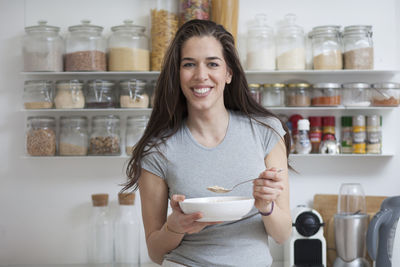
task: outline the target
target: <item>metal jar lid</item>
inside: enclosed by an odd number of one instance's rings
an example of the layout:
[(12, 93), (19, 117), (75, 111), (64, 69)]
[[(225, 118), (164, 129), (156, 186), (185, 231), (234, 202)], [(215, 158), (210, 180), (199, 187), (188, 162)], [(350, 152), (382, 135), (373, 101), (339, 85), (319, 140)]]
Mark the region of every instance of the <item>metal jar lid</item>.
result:
[(288, 87), (291, 88), (309, 88), (310, 86), (310, 84), (306, 83), (291, 83), (293, 84), (288, 84)]
[(373, 86), (373, 88), (380, 89), (400, 89), (400, 83), (382, 82), (384, 83), (375, 83), (371, 86)]
[(251, 83), (247, 85), (250, 87), (248, 88), (259, 88), (260, 86), (260, 84), (255, 83)]
[(280, 88), (284, 88), (285, 86), (285, 84), (283, 83), (275, 83), (269, 84), (271, 83), (265, 83), (267, 84), (263, 84), (264, 89), (265, 88), (269, 87)]
[(317, 84), (313, 84), (313, 88), (323, 88), (321, 89), (328, 88), (326, 89), (335, 88), (341, 88), (341, 84), (337, 83), (315, 83)]
[(342, 88), (353, 89), (367, 89), (371, 87), (370, 84), (366, 83), (358, 83), (354, 82), (356, 83), (346, 83), (342, 84)]

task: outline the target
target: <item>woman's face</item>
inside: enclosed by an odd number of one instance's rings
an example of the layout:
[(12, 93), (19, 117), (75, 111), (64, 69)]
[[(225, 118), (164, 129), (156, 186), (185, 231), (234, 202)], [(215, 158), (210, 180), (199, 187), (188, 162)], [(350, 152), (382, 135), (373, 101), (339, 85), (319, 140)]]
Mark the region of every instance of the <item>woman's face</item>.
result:
[(203, 37), (193, 37), (187, 40), (183, 45), (181, 53), (180, 74), (180, 82), (182, 91), (187, 100), (189, 110), (195, 110), (202, 111), (211, 110), (214, 108), (220, 108), (224, 106), (223, 94), (226, 83), (231, 83), (231, 72), (228, 68), (223, 56), (222, 44), (212, 36), (205, 36)]

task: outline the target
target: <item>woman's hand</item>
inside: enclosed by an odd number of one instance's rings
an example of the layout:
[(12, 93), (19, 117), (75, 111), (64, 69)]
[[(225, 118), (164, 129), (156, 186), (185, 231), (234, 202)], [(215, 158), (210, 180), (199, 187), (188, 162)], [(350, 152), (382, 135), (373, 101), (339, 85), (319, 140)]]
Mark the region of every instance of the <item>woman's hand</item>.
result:
[(260, 174), (258, 178), (253, 181), (253, 196), (255, 200), (255, 206), (259, 211), (267, 213), (272, 209), (270, 203), (277, 200), (280, 195), (284, 189), (284, 184), (282, 174), (282, 169), (271, 168), (267, 169)]
[(195, 221), (202, 218), (203, 216), (201, 212), (198, 212), (190, 214), (184, 214), (179, 205), (179, 203), (185, 199), (185, 195), (173, 195), (170, 201), (170, 205), (172, 209), (172, 213), (168, 216), (167, 221), (167, 225), (169, 230), (176, 233), (189, 234), (197, 233), (207, 226), (219, 223), (220, 222), (199, 222)]

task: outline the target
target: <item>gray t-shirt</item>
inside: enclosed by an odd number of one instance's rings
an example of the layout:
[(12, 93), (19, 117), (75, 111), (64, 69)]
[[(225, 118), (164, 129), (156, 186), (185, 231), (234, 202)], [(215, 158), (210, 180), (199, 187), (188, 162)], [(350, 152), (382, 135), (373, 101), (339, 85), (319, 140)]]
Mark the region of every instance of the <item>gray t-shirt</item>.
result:
[[(185, 124), (179, 131), (167, 140), (165, 144), (160, 146), (160, 150), (166, 158), (157, 153), (151, 153), (142, 160), (142, 168), (164, 179), (169, 186), (169, 198), (174, 194), (183, 194), (188, 198), (219, 196), (207, 190), (208, 186), (218, 185), (228, 187), (246, 179), (255, 178), (266, 168), (264, 160), (267, 155), (285, 133), (280, 121), (275, 118), (257, 118), (274, 129), (269, 128), (236, 112), (230, 111), (229, 123), (226, 135), (221, 143), (212, 148), (204, 147), (196, 141)], [(269, 251), (267, 236), (262, 220), (254, 206), (250, 213), (244, 218), (206, 227), (198, 233), (185, 235), (180, 245), (165, 256), (165, 258), (191, 267), (204, 266), (271, 266), (272, 258)], [(247, 183), (224, 195), (252, 197), (252, 183)]]

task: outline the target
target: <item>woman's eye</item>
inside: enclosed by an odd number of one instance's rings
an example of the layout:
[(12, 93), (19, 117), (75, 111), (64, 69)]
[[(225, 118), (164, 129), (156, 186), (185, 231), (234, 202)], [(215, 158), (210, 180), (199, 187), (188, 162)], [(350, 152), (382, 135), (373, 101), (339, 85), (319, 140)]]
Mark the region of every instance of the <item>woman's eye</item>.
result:
[(184, 62), (183, 67), (190, 67), (194, 66), (194, 63), (185, 63)]
[(214, 67), (218, 67), (219, 65), (219, 64), (214, 62), (210, 62), (209, 65), (209, 66)]

